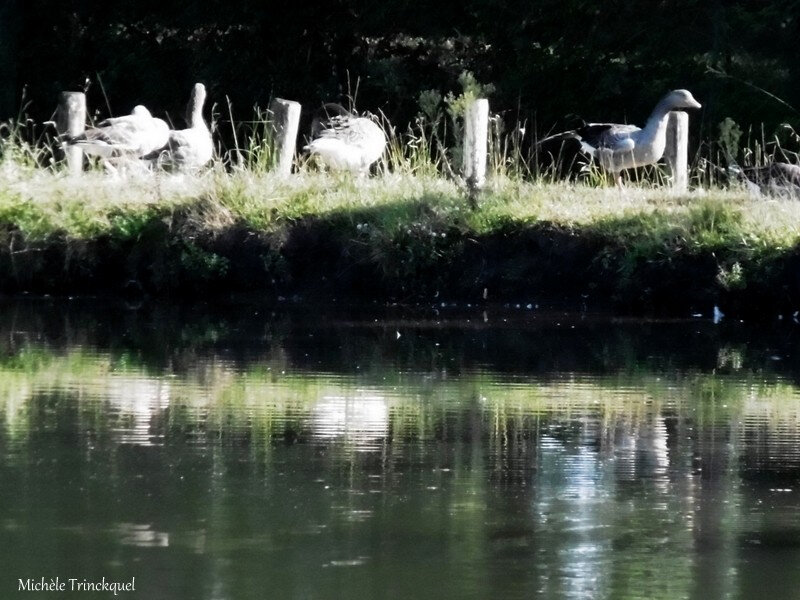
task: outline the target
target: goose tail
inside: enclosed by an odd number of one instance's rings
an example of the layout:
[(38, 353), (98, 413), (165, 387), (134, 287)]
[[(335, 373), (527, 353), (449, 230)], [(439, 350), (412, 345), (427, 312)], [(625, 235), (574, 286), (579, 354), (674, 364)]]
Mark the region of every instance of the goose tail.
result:
[(126, 145), (113, 144), (100, 140), (78, 139), (67, 143), (66, 145), (78, 147), (87, 155), (103, 158), (110, 158), (117, 157), (134, 150), (134, 149)]
[(563, 132), (551, 135), (544, 138), (538, 140), (536, 143), (537, 146), (541, 146), (545, 144), (550, 144), (556, 142), (563, 142), (569, 140), (581, 140), (581, 136), (573, 130)]

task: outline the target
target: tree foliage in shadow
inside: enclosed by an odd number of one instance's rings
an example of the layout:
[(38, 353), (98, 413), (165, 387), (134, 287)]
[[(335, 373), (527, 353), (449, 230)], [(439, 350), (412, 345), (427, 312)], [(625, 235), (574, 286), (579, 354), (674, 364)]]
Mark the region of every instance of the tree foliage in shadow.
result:
[(58, 91), (83, 88), (89, 77), (89, 105), (103, 113), (124, 113), (139, 102), (179, 118), (187, 91), (195, 80), (208, 83), (213, 101), (223, 104), (228, 95), (241, 119), (246, 119), (254, 102), (264, 106), (272, 95), (294, 98), (309, 106), (356, 93), (359, 107), (382, 110), (398, 124), (415, 114), (419, 93), (425, 89), (457, 90), (457, 78), (465, 69), (475, 73), (479, 81), (495, 84), (493, 108), (511, 117), (535, 121), (540, 132), (560, 125), (570, 113), (590, 119), (641, 121), (666, 89), (689, 87), (706, 107), (701, 130), (711, 136), (726, 115), (743, 124), (797, 122), (800, 103), (800, 53), (796, 44), (800, 11), (798, 0), (769, 2), (678, 0), (673, 2), (635, 3), (612, 0), (600, 4), (586, 0), (544, 0), (533, 3), (516, 0), (435, 0), (374, 2), (367, 0), (241, 2), (154, 0), (93, 2), (88, 0), (7, 0), (0, 9), (0, 70), (4, 83), (0, 101), (0, 118), (16, 114), (24, 85), (33, 117), (48, 118)]

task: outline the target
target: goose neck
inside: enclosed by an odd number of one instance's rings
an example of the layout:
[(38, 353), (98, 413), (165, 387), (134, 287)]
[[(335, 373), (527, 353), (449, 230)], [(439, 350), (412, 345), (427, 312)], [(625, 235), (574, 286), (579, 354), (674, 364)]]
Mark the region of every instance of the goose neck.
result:
[(188, 116), (189, 126), (192, 128), (201, 128), (205, 127), (205, 124), (202, 113), (202, 103), (194, 101), (189, 105)]
[(206, 95), (205, 93), (205, 89), (201, 84), (197, 84), (191, 94), (186, 113), (188, 123), (190, 128), (207, 128), (203, 119), (203, 109)]
[(656, 106), (648, 119), (644, 129), (650, 135), (654, 136), (661, 132), (666, 130), (666, 127), (669, 113), (671, 108), (669, 104), (661, 100)]

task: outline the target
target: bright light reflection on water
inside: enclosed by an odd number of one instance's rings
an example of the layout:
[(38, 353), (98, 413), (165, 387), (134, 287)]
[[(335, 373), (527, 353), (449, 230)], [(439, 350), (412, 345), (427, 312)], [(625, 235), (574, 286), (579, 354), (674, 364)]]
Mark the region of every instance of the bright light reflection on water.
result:
[(165, 307), (127, 308), (30, 301), (5, 303), (0, 327), (0, 549), (2, 597), (13, 597), (19, 577), (106, 578), (121, 581), (136, 577), (138, 598), (715, 598), (794, 597), (800, 584), (795, 566), (800, 558), (800, 408), (796, 332), (685, 322), (622, 321), (578, 315), (463, 315), (366, 315), (344, 310), (329, 315), (248, 307), (186, 312)]

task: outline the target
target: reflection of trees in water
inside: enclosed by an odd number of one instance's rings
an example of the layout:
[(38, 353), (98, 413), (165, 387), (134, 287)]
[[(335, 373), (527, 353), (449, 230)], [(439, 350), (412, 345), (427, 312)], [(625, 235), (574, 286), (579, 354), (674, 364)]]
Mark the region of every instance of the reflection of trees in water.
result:
[[(768, 490), (792, 488), (797, 473), (800, 419), (796, 388), (788, 381), (760, 371), (766, 351), (703, 334), (688, 354), (671, 355), (687, 338), (682, 328), (663, 335), (651, 324), (640, 331), (597, 324), (579, 325), (568, 333), (542, 325), (491, 330), (464, 324), (398, 322), (380, 326), (358, 319), (327, 326), (314, 319), (203, 317), (186, 327), (158, 313), (122, 313), (97, 323), (80, 311), (65, 318), (38, 311), (0, 320), (0, 448), (6, 458), (2, 469), (27, 485), (24, 499), (0, 494), (0, 507), (29, 502), (45, 511), (53, 480), (66, 491), (81, 486), (112, 507), (119, 496), (153, 509), (158, 497), (171, 515), (188, 512), (205, 522), (184, 536), (209, 548), (234, 530), (244, 539), (251, 535), (239, 521), (256, 530), (292, 530), (291, 521), (269, 522), (246, 498), (260, 498), (280, 515), (302, 505), (308, 528), (331, 545), (321, 563), (363, 559), (364, 549), (354, 548), (351, 556), (337, 556), (335, 537), (325, 538), (328, 524), (340, 538), (371, 527), (385, 546), (413, 552), (418, 539), (431, 539), (436, 552), (483, 565), (479, 576), (499, 598), (504, 589), (573, 597), (622, 596), (626, 590), (648, 591), (647, 597), (726, 596), (739, 584), (737, 551), (752, 557), (755, 547), (788, 542), (774, 532), (796, 532), (796, 494)], [(181, 541), (165, 526), (148, 526), (134, 513), (107, 516), (108, 529), (129, 540)], [(280, 535), (272, 532), (252, 544), (279, 544)], [(77, 501), (65, 500), (71, 511), (81, 513)], [(773, 538), (759, 531), (765, 522)]]
[[(456, 377), (430, 373), (387, 372), (388, 384), (375, 385), (375, 373), (335, 377), (327, 373), (297, 373), (285, 355), (241, 371), (235, 362), (215, 358), (195, 366), (179, 378), (115, 364), (111, 355), (78, 350), (62, 355), (41, 350), (42, 355), (2, 368), (0, 382), (14, 382), (26, 395), (4, 405), (5, 414), (16, 413), (15, 442), (8, 444), (9, 420), (2, 435), (6, 447), (26, 448), (8, 462), (46, 450), (49, 432), (69, 437), (74, 469), (90, 447), (119, 451), (106, 454), (115, 472), (115, 491), (137, 496), (176, 488), (171, 474), (176, 464), (190, 463), (195, 510), (203, 515), (205, 502), (219, 507), (234, 486), (245, 495), (263, 493), (260, 486), (301, 494), (316, 522), (333, 519), (344, 528), (366, 527), (404, 499), (412, 505), (402, 509), (421, 531), (427, 527), (485, 565), (495, 590), (512, 589), (511, 575), (533, 593), (575, 597), (618, 596), (628, 589), (644, 590), (651, 597), (683, 597), (694, 589), (716, 589), (723, 596), (736, 581), (730, 574), (736, 563), (737, 531), (742, 522), (742, 476), (769, 460), (778, 465), (784, 452), (791, 464), (800, 421), (792, 386), (689, 373), (675, 379), (646, 374), (597, 377), (563, 373), (547, 377), (505, 377), (483, 372)], [(191, 534), (212, 545), (230, 523), (224, 511), (208, 524), (209, 531)], [(135, 480), (146, 470), (148, 480), (141, 489)], [(159, 540), (175, 537), (158, 526)], [(250, 508), (241, 508), (250, 519), (260, 519)], [(123, 522), (145, 527), (129, 515)]]
[(559, 373), (599, 374), (689, 371), (764, 371), (767, 379), (774, 371), (793, 378), (799, 372), (791, 360), (772, 360), (793, 355), (794, 341), (785, 329), (743, 325), (725, 331), (703, 321), (652, 322), (633, 319), (614, 319), (576, 313), (512, 310), (488, 307), (486, 323), (477, 308), (440, 310), (437, 314), (428, 309), (375, 309), (279, 305), (270, 307), (258, 303), (173, 305), (148, 303), (134, 308), (123, 303), (42, 299), (37, 301), (5, 301), (0, 304), (0, 349), (6, 356), (31, 343), (60, 353), (76, 346), (96, 349), (156, 371), (189, 372), (195, 364), (219, 359), (233, 363), (238, 370), (249, 370), (281, 354), (287, 368), (333, 373), (374, 372), (384, 377), (387, 365), (406, 371), (456, 374), (479, 370), (512, 376), (558, 377)]

